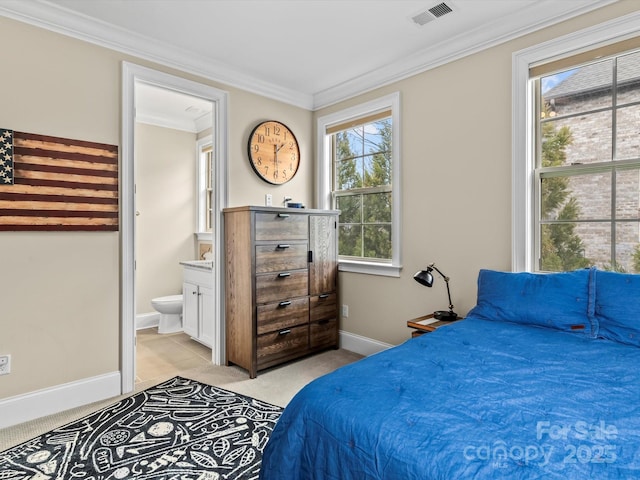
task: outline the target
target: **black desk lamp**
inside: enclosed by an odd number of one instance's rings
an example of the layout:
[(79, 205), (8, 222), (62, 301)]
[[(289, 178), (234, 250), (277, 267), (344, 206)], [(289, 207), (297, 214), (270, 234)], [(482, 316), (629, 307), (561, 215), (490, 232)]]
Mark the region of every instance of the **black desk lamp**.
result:
[(414, 279), (419, 283), (428, 287), (433, 287), (434, 278), (431, 271), (436, 270), (442, 277), (446, 283), (449, 305), (449, 311), (434, 311), (434, 318), (445, 321), (450, 321), (455, 320), (459, 317), (457, 315), (453, 310), (453, 304), (452, 304), (449, 286), (449, 277), (445, 276), (433, 263), (426, 267), (426, 269), (419, 271), (414, 275)]

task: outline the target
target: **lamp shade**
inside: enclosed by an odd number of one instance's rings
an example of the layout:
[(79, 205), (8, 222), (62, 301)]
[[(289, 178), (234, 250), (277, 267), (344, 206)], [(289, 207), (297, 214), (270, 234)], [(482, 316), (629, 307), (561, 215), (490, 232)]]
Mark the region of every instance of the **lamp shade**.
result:
[(422, 270), (417, 272), (414, 276), (415, 280), (422, 285), (429, 287), (433, 287), (434, 278), (432, 274), (432, 270), (429, 266), (426, 270)]

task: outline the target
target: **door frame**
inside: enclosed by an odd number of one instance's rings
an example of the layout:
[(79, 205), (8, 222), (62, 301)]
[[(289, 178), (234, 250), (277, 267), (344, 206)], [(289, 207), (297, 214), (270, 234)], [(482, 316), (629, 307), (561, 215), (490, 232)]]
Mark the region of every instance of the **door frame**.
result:
[(214, 174), (212, 236), (214, 259), (212, 274), (214, 297), (214, 341), (212, 347), (212, 364), (221, 365), (225, 363), (224, 302), (224, 244), (222, 211), (228, 204), (228, 93), (223, 90), (127, 62), (122, 62), (122, 137), (120, 186), (120, 263), (121, 279), (120, 284), (121, 336), (120, 368), (122, 393), (133, 392), (135, 385), (135, 337), (136, 333), (135, 270), (135, 246), (136, 242), (135, 221), (135, 170), (134, 159), (135, 91), (136, 82), (141, 82), (212, 101), (213, 121)]

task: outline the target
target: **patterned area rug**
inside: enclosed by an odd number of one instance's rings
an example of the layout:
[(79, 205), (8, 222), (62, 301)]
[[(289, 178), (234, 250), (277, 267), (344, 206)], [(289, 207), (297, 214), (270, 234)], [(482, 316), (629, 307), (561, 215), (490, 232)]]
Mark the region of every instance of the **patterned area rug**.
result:
[(174, 480), (258, 479), (263, 450), (282, 411), (280, 407), (218, 388), (180, 377), (171, 379), (85, 417), (0, 453), (0, 479), (23, 480), (74, 479), (93, 480), (143, 479)]

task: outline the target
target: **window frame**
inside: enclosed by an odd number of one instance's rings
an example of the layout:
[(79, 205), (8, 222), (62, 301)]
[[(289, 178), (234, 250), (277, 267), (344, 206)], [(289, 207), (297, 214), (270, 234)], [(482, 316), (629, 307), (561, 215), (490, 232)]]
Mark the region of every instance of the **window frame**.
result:
[[(206, 150), (210, 148), (212, 156), (214, 154), (213, 149), (213, 138), (210, 134), (197, 140), (196, 145), (196, 157), (197, 189), (196, 221), (197, 229), (196, 234), (198, 241), (212, 241), (212, 235), (213, 229), (207, 229), (207, 223), (206, 219), (207, 209), (207, 163), (205, 160)], [(214, 166), (212, 161), (209, 172), (213, 175)], [(212, 226), (213, 224), (212, 214), (209, 220)], [(211, 185), (215, 185), (213, 177), (211, 178)], [(209, 197), (211, 200), (211, 193)]]
[(538, 271), (535, 238), (537, 225), (536, 216), (538, 212), (535, 203), (536, 195), (535, 160), (536, 140), (534, 118), (536, 107), (534, 81), (529, 74), (530, 68), (589, 50), (638, 36), (640, 29), (640, 11), (590, 27), (514, 53), (512, 57), (512, 271)]
[(401, 257), (401, 159), (401, 149), (400, 134), (401, 130), (400, 113), (400, 92), (395, 92), (388, 95), (317, 118), (316, 138), (318, 159), (316, 177), (317, 206), (321, 209), (332, 209), (334, 204), (333, 195), (333, 153), (331, 135), (327, 135), (327, 129), (336, 125), (368, 116), (384, 110), (391, 110), (391, 115), (393, 128), (392, 133), (392, 208), (391, 231), (392, 257), (390, 262), (348, 259), (343, 257), (339, 257), (339, 270), (349, 272), (386, 276), (399, 277), (402, 268)]

